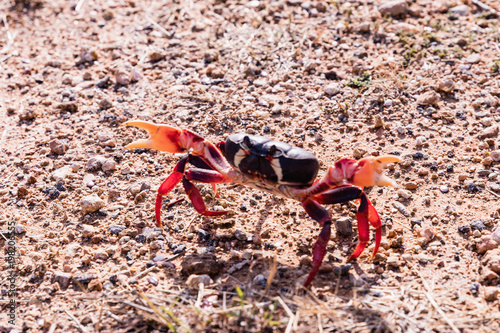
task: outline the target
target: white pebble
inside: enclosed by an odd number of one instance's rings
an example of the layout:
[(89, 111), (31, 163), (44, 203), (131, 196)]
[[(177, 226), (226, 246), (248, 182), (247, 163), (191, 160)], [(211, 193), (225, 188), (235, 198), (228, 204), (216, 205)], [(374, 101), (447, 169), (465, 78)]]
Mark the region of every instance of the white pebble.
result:
[(416, 144), (418, 145), (422, 145), (426, 140), (424, 136), (420, 136), (416, 138)]
[(490, 154), (491, 158), (496, 162), (500, 161), (500, 150), (495, 150), (497, 151), (492, 151)]
[(326, 86), (325, 91), (326, 94), (332, 96), (330, 95), (335, 95), (339, 93), (340, 91), (338, 85), (334, 84), (332, 85), (330, 85)]

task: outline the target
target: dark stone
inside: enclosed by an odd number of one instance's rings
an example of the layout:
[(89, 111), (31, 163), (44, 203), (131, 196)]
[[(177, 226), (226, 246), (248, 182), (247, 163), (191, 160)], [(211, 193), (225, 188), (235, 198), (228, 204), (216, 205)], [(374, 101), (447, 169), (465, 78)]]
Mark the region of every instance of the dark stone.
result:
[(42, 191), (49, 196), (49, 199), (53, 200), (57, 198), (60, 194), (59, 190), (56, 188), (52, 186), (48, 186)]
[(481, 231), (487, 227), (484, 225), (484, 221), (481, 219), (475, 219), (470, 222), (470, 225), (472, 229), (476, 229), (480, 231)]
[(421, 152), (416, 152), (412, 154), (412, 157), (417, 160), (423, 159), (424, 158), (424, 154)]
[(420, 219), (411, 219), (410, 222), (411, 222), (411, 226), (412, 228), (416, 225), (417, 225), (421, 226), (422, 224), (422, 220)]
[(483, 190), (474, 183), (470, 183), (468, 184), (466, 189), (468, 193), (476, 193), (481, 191)]
[(469, 288), (469, 289), (473, 294), (477, 294), (479, 291), (480, 286), (478, 282), (472, 282)]
[(127, 227), (120, 225), (112, 225), (114, 226), (110, 226), (109, 229), (108, 229), (111, 234), (117, 235)]
[(468, 225), (463, 225), (458, 227), (458, 231), (461, 233), (469, 233), (471, 231), (471, 227)]
[(59, 183), (56, 185), (56, 189), (59, 191), (66, 191), (66, 190), (65, 186), (61, 183)]
[(208, 241), (210, 237), (210, 233), (208, 231), (201, 229), (198, 230), (198, 235), (199, 239), (201, 242)]
[(62, 111), (71, 112), (69, 113), (74, 113), (78, 111), (78, 107), (76, 103), (72, 102), (64, 102), (66, 103), (61, 103), (56, 107)]
[(351, 264), (347, 264), (339, 267), (335, 267), (333, 271), (335, 275), (346, 276), (348, 275), (349, 271), (352, 267), (352, 265)]
[(141, 243), (145, 243), (146, 241), (146, 236), (142, 234), (140, 234), (136, 236), (135, 239), (137, 242)]
[(337, 231), (339, 235), (344, 236), (349, 236), (353, 233), (352, 224), (352, 218), (348, 217), (344, 217), (335, 221), (335, 226)]
[(82, 284), (88, 284), (91, 280), (95, 278), (95, 276), (91, 274), (79, 274), (74, 276), (74, 280)]
[(96, 86), (100, 88), (106, 88), (110, 86), (111, 84), (110, 76), (107, 76), (102, 79), (98, 81), (97, 80)]

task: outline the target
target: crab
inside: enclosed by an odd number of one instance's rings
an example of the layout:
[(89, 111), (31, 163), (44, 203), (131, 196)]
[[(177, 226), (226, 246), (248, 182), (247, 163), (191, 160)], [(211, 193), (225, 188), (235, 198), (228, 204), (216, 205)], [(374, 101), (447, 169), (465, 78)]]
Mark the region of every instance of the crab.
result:
[[(314, 279), (326, 254), (327, 244), (330, 238), (332, 221), (329, 212), (320, 205), (343, 203), (353, 200), (360, 200), (357, 216), (359, 242), (348, 260), (354, 260), (360, 256), (370, 239), (370, 223), (375, 230), (375, 242), (372, 257), (377, 253), (382, 239), (381, 218), (363, 190), (364, 187), (379, 186), (395, 186), (394, 181), (382, 173), (385, 165), (401, 161), (398, 157), (389, 155), (376, 157), (370, 156), (358, 160), (343, 158), (334, 163), (323, 177), (318, 180), (319, 160), (309, 151), (258, 135), (240, 134), (229, 135), (226, 140), (215, 145), (188, 129), (180, 129), (167, 125), (136, 120), (125, 122), (123, 126), (133, 126), (147, 130), (151, 137), (130, 143), (124, 148), (149, 148), (172, 153), (187, 153), (175, 166), (173, 171), (159, 187), (155, 204), (155, 215), (158, 226), (162, 227), (161, 212), (163, 199), (180, 181), (195, 210), (205, 216), (221, 216), (229, 211), (208, 210), (200, 193), (193, 182), (207, 183), (212, 185), (217, 195), (216, 184), (227, 183), (237, 183), (300, 202), (308, 215), (320, 225), (322, 229), (313, 247), (312, 268), (303, 286), (308, 287)], [(187, 163), (193, 164), (194, 168), (186, 168)]]

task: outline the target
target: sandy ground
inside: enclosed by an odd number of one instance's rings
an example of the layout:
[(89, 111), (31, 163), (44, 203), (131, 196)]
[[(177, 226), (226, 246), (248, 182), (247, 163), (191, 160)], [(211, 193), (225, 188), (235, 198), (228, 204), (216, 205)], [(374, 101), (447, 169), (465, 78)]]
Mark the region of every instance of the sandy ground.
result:
[[(500, 46), (499, 3), (495, 1), (363, 1), (120, 1), (4, 1), (0, 2), (0, 225), (3, 251), (0, 325), (2, 332), (57, 332), (61, 331), (144, 332), (154, 331), (205, 332), (500, 332), (500, 200)], [(227, 216), (210, 218), (196, 214), (180, 185), (167, 196), (162, 212), (166, 228), (155, 228), (154, 203), (157, 190), (181, 156), (150, 150), (125, 150), (124, 145), (147, 135), (143, 130), (118, 125), (136, 118), (190, 129), (215, 143), (237, 132), (264, 135), (309, 150), (321, 160), (321, 176), (338, 158), (393, 154), (403, 160), (385, 170), (398, 187), (365, 189), (384, 221), (382, 247), (374, 260), (369, 259), (374, 241), (356, 262), (346, 263), (357, 242), (356, 203), (327, 206), (336, 224), (321, 271), (308, 292), (298, 288), (310, 269), (311, 249), (321, 228), (294, 202), (238, 185), (218, 185), (220, 199), (213, 195), (212, 186), (197, 184), (209, 207), (232, 210)], [(17, 293), (14, 321), (9, 318), (13, 287)], [(354, 224), (342, 235), (335, 231), (347, 218)], [(15, 242), (15, 254), (9, 246), (11, 235)]]

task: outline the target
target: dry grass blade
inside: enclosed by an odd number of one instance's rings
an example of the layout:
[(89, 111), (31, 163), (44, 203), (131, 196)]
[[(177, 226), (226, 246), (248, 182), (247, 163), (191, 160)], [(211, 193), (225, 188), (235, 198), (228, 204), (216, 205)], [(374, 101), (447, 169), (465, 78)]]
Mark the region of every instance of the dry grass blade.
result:
[(138, 293), (141, 298), (148, 304), (149, 308), (142, 307), (147, 310), (144, 311), (150, 312), (151, 311), (155, 313), (162, 320), (158, 320), (163, 324), (166, 325), (170, 330), (175, 331), (176, 331), (174, 327), (167, 317), (165, 317), (157, 307), (150, 301), (148, 297), (141, 293)]
[(471, 3), (475, 5), (482, 10), (486, 11), (490, 11), (490, 12), (498, 14), (498, 12), (494, 9), (486, 4), (478, 0), (471, 0)]
[(85, 1), (86, 0), (79, 0), (75, 8), (75, 11), (78, 12), (79, 12), (83, 5)]
[(65, 313), (74, 321), (81, 332), (87, 332), (87, 330), (82, 325), (78, 319), (74, 316), (66, 309), (64, 308)]
[(167, 37), (171, 38), (173, 35), (173, 33), (171, 32), (169, 32), (154, 20), (150, 17), (147, 14), (146, 16), (146, 20), (151, 23), (151, 24), (161, 32)]
[(293, 313), (287, 305), (283, 300), (282, 298), (278, 296), (277, 299), (278, 301), (282, 306), (285, 310), (288, 316), (289, 316), (289, 320), (287, 325), (285, 333), (290, 333), (292, 330), (295, 317)]
[(129, 284), (131, 282), (137, 282), (139, 278), (140, 278), (150, 272), (156, 269), (157, 267), (158, 266), (153, 266), (149, 268), (148, 268), (145, 270), (141, 272), (140, 272), (133, 277), (129, 280)]
[(497, 194), (488, 189), (486, 189), (487, 192), (499, 198), (500, 198), (500, 195)]
[(273, 280), (277, 271), (277, 261), (275, 257), (272, 257), (272, 263), (271, 265), (266, 287), (263, 293), (259, 299), (258, 302), (261, 302), (263, 298), (268, 292), (271, 286)]
[(49, 329), (48, 333), (54, 333), (57, 327), (57, 324), (56, 323), (52, 323)]

